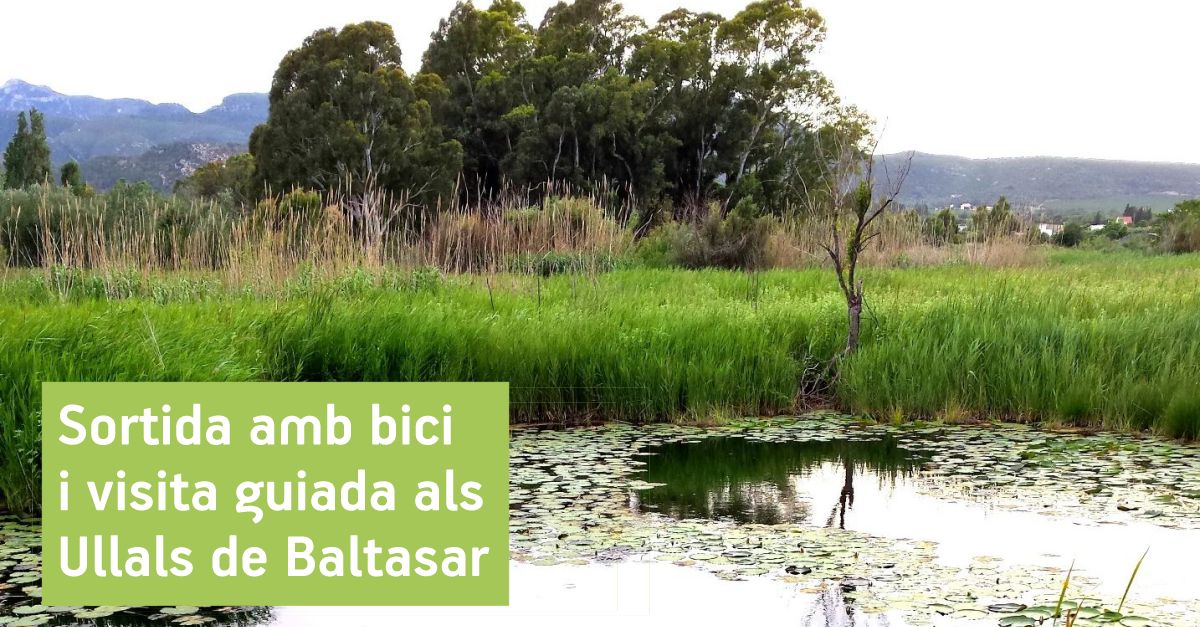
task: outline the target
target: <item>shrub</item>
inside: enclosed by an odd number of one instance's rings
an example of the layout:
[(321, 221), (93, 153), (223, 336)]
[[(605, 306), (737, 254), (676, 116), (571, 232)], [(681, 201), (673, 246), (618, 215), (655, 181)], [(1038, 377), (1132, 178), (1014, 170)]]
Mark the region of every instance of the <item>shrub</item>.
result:
[(1164, 251), (1172, 253), (1200, 252), (1200, 216), (1184, 215), (1167, 220), (1162, 230), (1160, 245)]
[(1061, 232), (1053, 236), (1053, 243), (1066, 247), (1074, 247), (1081, 243), (1086, 238), (1086, 232), (1082, 224), (1075, 222), (1071, 222), (1066, 224)]
[(1129, 228), (1122, 222), (1114, 221), (1108, 223), (1100, 230), (1100, 234), (1111, 240), (1119, 240), (1125, 237), (1129, 234)]
[(684, 224), (669, 222), (654, 228), (638, 241), (634, 251), (634, 256), (638, 263), (646, 267), (655, 268), (665, 268), (675, 265), (674, 254), (674, 242), (679, 235), (676, 231), (687, 228)]
[(751, 199), (743, 198), (729, 215), (723, 218), (720, 211), (715, 205), (710, 207), (708, 214), (696, 225), (677, 225), (668, 231), (670, 254), (673, 263), (688, 268), (714, 267), (751, 270), (770, 266), (770, 239), (776, 223), (769, 217), (760, 215), (757, 205)]

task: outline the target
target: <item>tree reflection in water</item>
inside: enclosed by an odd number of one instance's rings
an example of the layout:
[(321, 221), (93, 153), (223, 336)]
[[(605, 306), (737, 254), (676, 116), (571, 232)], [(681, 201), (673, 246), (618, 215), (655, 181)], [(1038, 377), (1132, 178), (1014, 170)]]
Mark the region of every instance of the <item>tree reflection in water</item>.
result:
[(827, 585), (817, 596), (807, 613), (802, 616), (799, 623), (799, 627), (888, 627), (891, 623), (888, 615), (857, 612), (853, 602), (846, 599), (842, 590), (838, 585)]
[[(735, 437), (715, 437), (693, 442), (671, 442), (648, 449), (647, 464), (639, 479), (663, 485), (637, 493), (633, 502), (634, 509), (657, 512), (677, 518), (731, 519), (746, 523), (773, 524), (821, 524), (845, 528), (847, 512), (854, 508), (855, 479), (874, 478), (882, 485), (895, 485), (897, 478), (913, 474), (921, 460), (890, 437), (868, 440), (807, 441), (768, 442)], [(826, 520), (814, 519), (813, 504), (807, 495), (797, 491), (798, 479), (818, 475), (837, 476), (840, 487), (835, 484), (827, 487), (838, 496)], [(815, 471), (837, 469), (833, 473)]]

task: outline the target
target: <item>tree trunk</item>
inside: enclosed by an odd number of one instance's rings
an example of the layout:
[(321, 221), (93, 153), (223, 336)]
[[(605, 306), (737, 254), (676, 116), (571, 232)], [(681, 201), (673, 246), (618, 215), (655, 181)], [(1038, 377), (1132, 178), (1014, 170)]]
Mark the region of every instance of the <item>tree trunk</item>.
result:
[(845, 529), (845, 514), (848, 507), (853, 507), (854, 499), (854, 465), (852, 460), (848, 458), (844, 460), (844, 484), (839, 498), (840, 510), (839, 528)]
[(856, 290), (848, 297), (848, 336), (846, 348), (846, 354), (850, 355), (856, 352), (859, 346), (861, 323), (861, 316), (863, 304), (863, 296), (861, 291)]

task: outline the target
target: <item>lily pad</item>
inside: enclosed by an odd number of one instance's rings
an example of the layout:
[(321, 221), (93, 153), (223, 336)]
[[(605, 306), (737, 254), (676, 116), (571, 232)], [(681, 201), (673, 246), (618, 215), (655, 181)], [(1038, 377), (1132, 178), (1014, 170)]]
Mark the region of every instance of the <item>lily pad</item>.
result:
[(190, 615), (199, 612), (200, 608), (191, 606), (179, 606), (175, 607), (168, 607), (160, 609), (160, 613), (170, 616), (175, 616)]

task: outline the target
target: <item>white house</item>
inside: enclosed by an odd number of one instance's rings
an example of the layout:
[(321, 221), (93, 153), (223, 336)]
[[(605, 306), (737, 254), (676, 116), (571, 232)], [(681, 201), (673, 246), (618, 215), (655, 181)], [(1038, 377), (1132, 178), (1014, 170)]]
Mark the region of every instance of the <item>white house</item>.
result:
[(1049, 238), (1062, 232), (1064, 228), (1062, 224), (1040, 223), (1037, 225), (1038, 231)]

